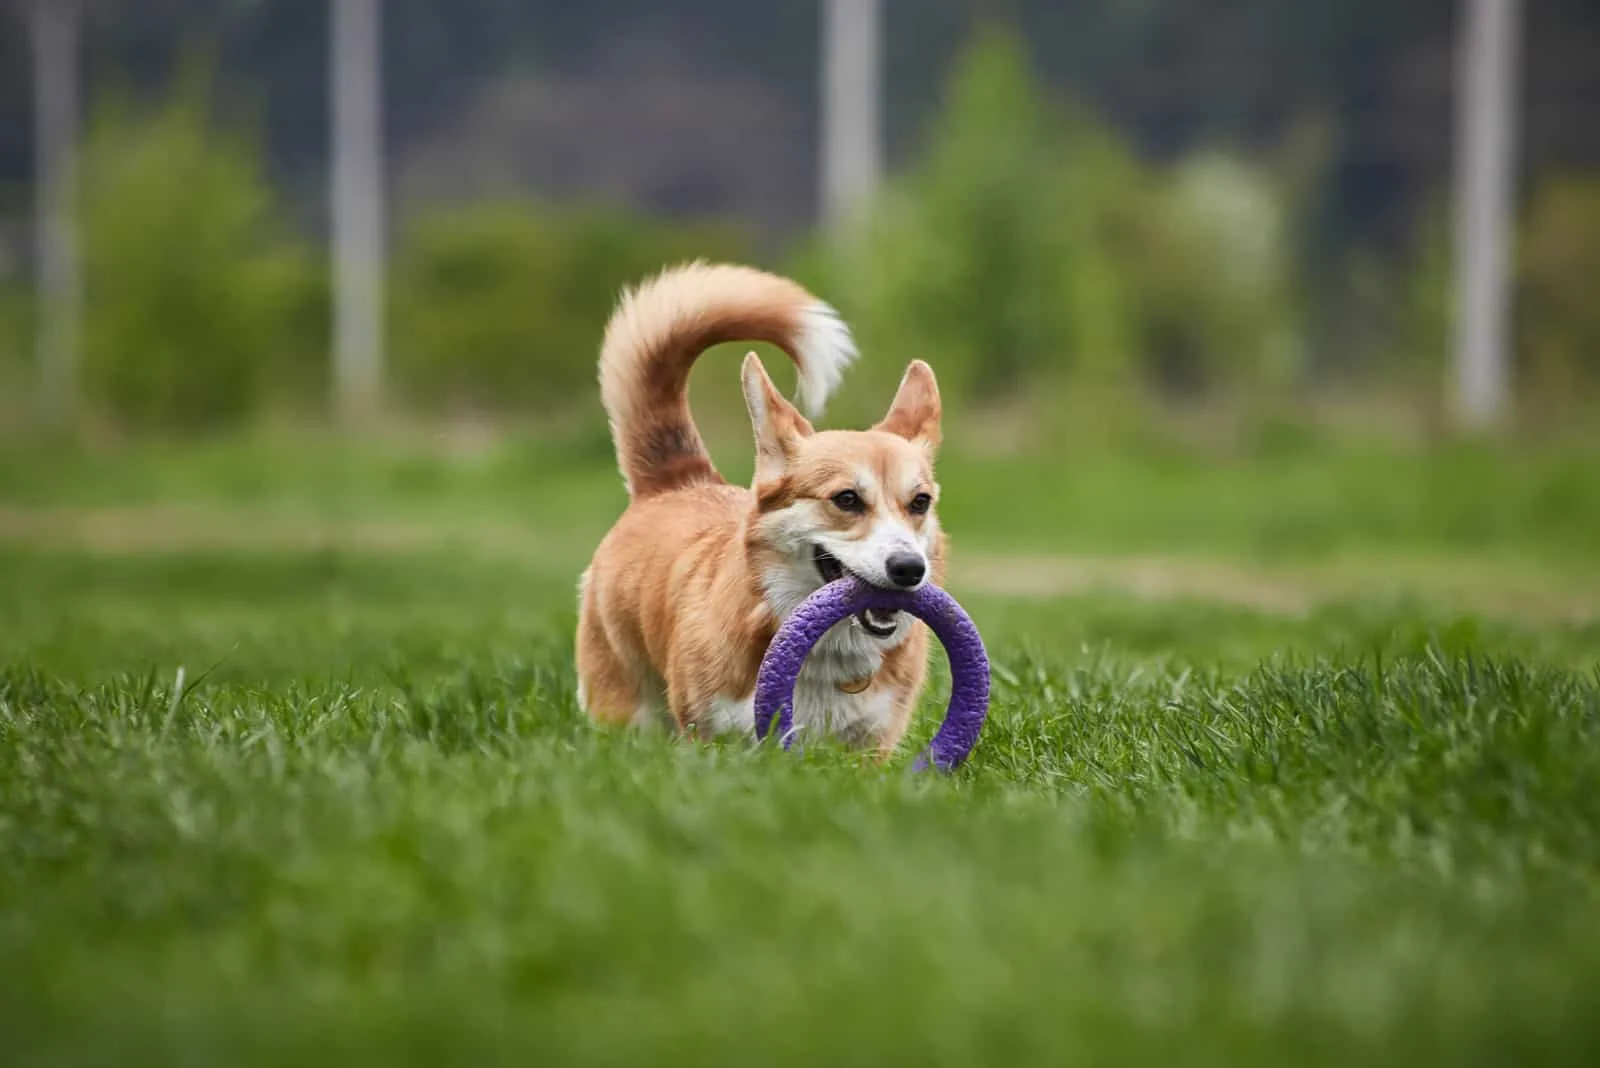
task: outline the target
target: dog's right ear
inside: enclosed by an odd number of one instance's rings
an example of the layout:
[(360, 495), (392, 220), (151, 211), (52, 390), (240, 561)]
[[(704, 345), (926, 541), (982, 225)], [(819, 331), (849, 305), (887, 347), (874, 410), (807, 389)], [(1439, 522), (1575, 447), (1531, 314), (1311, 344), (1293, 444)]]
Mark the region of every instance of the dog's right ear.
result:
[(744, 359), (741, 371), (743, 393), (751, 419), (756, 447), (755, 479), (759, 482), (781, 477), (800, 440), (812, 434), (813, 428), (797, 409), (780, 394), (770, 379), (756, 353), (750, 351)]

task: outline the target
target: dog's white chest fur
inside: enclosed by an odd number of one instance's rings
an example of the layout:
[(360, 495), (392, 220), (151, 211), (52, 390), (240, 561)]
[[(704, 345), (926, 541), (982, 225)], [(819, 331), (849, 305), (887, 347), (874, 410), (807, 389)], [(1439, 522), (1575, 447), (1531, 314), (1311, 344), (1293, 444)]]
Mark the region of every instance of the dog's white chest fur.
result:
[[(847, 619), (834, 627), (818, 643), (802, 667), (794, 692), (794, 723), (807, 735), (839, 738), (858, 743), (872, 740), (888, 728), (894, 712), (895, 694), (883, 685), (870, 685), (859, 692), (847, 692), (879, 671), (883, 657), (878, 641), (864, 634)], [(703, 720), (715, 734), (741, 734), (753, 737), (754, 728), (753, 694), (740, 698), (715, 698)]]
[[(794, 692), (794, 722), (804, 735), (840, 738), (854, 742), (870, 741), (888, 728), (894, 709), (894, 695), (883, 687), (871, 687), (860, 693), (846, 693), (833, 683), (807, 677), (803, 672)], [(713, 701), (709, 714), (704, 720), (716, 735), (737, 734), (753, 736), (754, 727), (753, 695), (740, 699), (719, 698)]]
[(894, 708), (894, 694), (884, 687), (870, 687), (862, 692), (853, 694), (840, 690), (835, 683), (806, 679), (803, 673), (795, 691), (795, 723), (805, 732), (841, 738), (858, 743), (870, 741), (881, 735), (889, 725)]

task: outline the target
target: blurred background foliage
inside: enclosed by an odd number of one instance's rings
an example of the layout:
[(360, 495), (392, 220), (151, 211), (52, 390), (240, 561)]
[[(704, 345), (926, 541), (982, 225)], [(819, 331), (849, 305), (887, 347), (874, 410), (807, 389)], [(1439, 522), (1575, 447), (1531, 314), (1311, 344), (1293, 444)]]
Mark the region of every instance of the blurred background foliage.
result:
[[(1450, 331), (1448, 227), (1438, 189), (1417, 207), (1417, 224), (1364, 238), (1356, 227), (1329, 241), (1343, 132), (1309, 104), (1294, 121), (1176, 146), (1133, 137), (1111, 114), (1131, 107), (1107, 89), (1097, 99), (1038, 70), (1028, 34), (1053, 32), (1034, 20), (992, 19), (964, 38), (873, 210), (839, 242), (802, 228), (764, 227), (712, 211), (663, 211), (602, 189), (582, 199), (518, 191), (467, 199), (411, 197), (398, 214), (391, 244), (389, 401), (398, 416), (558, 423), (597, 419), (593, 359), (606, 315), (618, 289), (667, 263), (697, 256), (748, 260), (798, 275), (845, 311), (869, 353), (834, 414), (843, 421), (870, 417), (911, 356), (935, 363), (953, 413), (991, 421), (993, 445), (1089, 433), (1139, 435), (1206, 420), (1239, 428), (1280, 427), (1343, 403), (1371, 422), (1392, 411), (1408, 432), (1436, 432)], [(171, 80), (98, 91), (86, 135), (81, 195), (86, 299), (83, 387), (92, 424), (124, 433), (192, 433), (326, 410), (329, 277), (292, 184), (282, 182), (266, 147), (284, 135), (218, 98), (213, 69), (190, 62)], [(1600, 314), (1591, 293), (1600, 271), (1600, 181), (1545, 168), (1519, 221), (1517, 373), (1524, 428), (1582, 426), (1600, 378)], [(7, 422), (19, 422), (28, 379), (30, 302), (19, 272), (0, 273), (0, 379)]]
[(104, 98), (90, 121), (84, 148), (81, 215), (85, 299), (83, 388), (94, 413), (126, 430), (194, 431), (231, 425), (280, 405), (310, 400), (322, 384), (329, 300), (322, 262), (294, 231), (265, 174), (257, 145), (246, 127), (221, 125), (211, 113), (208, 70), (191, 66), (157, 106), (144, 105), (122, 92)]
[(505, 201), (431, 210), (409, 220), (396, 251), (391, 301), (394, 328), (392, 378), (402, 403), (413, 411), (454, 414), (558, 416), (576, 403), (592, 407), (599, 336), (620, 286), (659, 271), (664, 264), (697, 258), (741, 260), (750, 245), (734, 227), (716, 222), (672, 222), (602, 205), (559, 208), (533, 201)]

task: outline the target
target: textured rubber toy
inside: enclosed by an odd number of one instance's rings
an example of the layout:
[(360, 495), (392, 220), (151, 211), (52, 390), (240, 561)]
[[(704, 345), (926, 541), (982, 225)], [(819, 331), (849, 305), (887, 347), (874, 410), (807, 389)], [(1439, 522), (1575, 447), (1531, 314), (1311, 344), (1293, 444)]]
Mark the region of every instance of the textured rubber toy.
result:
[(991, 677), (987, 653), (975, 625), (955, 600), (940, 588), (928, 584), (915, 591), (882, 589), (848, 576), (823, 586), (804, 601), (780, 627), (768, 649), (759, 670), (754, 699), (755, 737), (764, 739), (776, 717), (780, 742), (787, 750), (793, 735), (793, 691), (805, 659), (819, 639), (834, 625), (866, 609), (906, 611), (927, 623), (946, 649), (952, 674), (951, 696), (944, 721), (927, 749), (915, 762), (918, 770), (932, 766), (947, 772), (959, 766), (973, 750), (987, 715)]

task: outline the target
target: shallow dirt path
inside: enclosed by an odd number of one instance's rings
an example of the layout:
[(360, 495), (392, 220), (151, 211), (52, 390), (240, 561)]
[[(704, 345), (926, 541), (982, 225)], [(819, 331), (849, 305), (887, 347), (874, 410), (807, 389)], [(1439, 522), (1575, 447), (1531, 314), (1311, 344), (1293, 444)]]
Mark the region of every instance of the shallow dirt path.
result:
[[(1524, 559), (1482, 558), (1457, 554), (1357, 554), (1292, 562), (1256, 563), (1236, 558), (1174, 554), (1005, 553), (959, 547), (952, 560), (950, 582), (962, 595), (1035, 599), (1104, 593), (1154, 600), (1201, 600), (1235, 605), (1271, 614), (1300, 615), (1326, 603), (1411, 597), (1451, 610), (1544, 623), (1600, 624), (1600, 570), (1581, 573)], [(356, 519), (219, 507), (141, 506), (112, 508), (0, 508), (0, 545), (120, 554), (129, 553), (350, 551), (375, 553), (453, 551), (561, 573), (580, 570), (589, 549), (568, 536), (554, 536), (533, 522), (454, 514)]]
[(976, 554), (960, 558), (952, 565), (952, 583), (981, 594), (1030, 599), (1114, 592), (1154, 600), (1200, 600), (1231, 604), (1273, 614), (1301, 615), (1323, 604), (1360, 600), (1410, 598), (1434, 603), (1454, 611), (1548, 623), (1580, 625), (1600, 623), (1600, 572), (1580, 575), (1543, 565), (1476, 558), (1461, 555), (1407, 556), (1349, 555), (1323, 560), (1265, 565), (1212, 557), (1136, 555), (1099, 556), (1070, 554), (1003, 556)]

